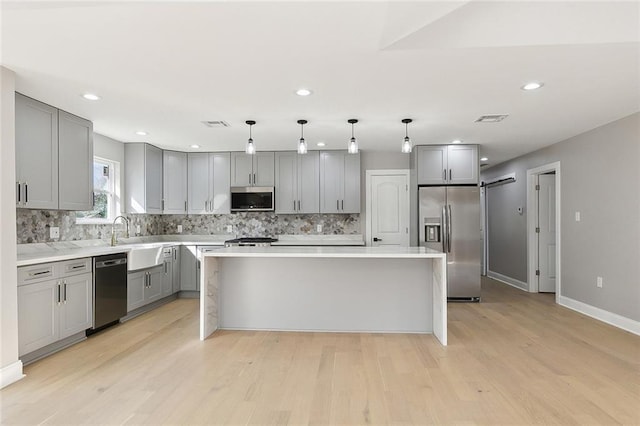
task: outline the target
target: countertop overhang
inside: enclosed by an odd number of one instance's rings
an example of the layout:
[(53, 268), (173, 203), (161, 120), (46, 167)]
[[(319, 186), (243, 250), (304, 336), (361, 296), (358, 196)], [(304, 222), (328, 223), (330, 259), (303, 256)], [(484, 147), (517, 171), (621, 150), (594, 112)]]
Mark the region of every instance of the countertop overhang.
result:
[(246, 257), (269, 258), (290, 258), (294, 257), (315, 258), (373, 258), (398, 259), (405, 258), (409, 259), (430, 258), (442, 258), (446, 257), (445, 253), (422, 247), (337, 247), (333, 246), (329, 247), (294, 247), (273, 246), (269, 247), (227, 247), (201, 254), (205, 257)]

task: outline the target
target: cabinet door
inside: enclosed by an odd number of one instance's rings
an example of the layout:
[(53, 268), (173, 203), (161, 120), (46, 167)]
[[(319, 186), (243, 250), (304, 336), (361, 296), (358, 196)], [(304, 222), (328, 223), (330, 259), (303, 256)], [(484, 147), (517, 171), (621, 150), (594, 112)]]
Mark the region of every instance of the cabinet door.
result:
[(477, 145), (448, 145), (448, 184), (478, 184), (478, 162)]
[(38, 209), (58, 209), (58, 109), (16, 93), (15, 116), (16, 172), (16, 180), (21, 184), (18, 189), (20, 202), (16, 205), (20, 207)]
[(172, 284), (172, 293), (176, 293), (176, 292), (180, 291), (180, 285), (181, 269), (180, 265), (181, 259), (180, 246), (173, 246), (172, 249), (173, 258), (172, 271), (173, 275)]
[(446, 184), (448, 175), (447, 171), (448, 167), (447, 162), (447, 146), (417, 146), (417, 179), (419, 185), (439, 185)]
[(92, 327), (93, 318), (92, 273), (86, 273), (84, 274), (68, 277), (62, 280), (62, 293), (61, 297), (62, 301), (59, 311), (59, 340)]
[(59, 135), (58, 140), (59, 148), (59, 210), (74, 210), (87, 211), (93, 209), (93, 125), (91, 121), (73, 115), (63, 111), (58, 111), (58, 117), (59, 121), (58, 126)]
[(343, 193), (344, 169), (344, 152), (340, 151), (322, 151), (320, 154), (320, 213), (340, 213), (340, 203)]
[(162, 205), (163, 189), (162, 185), (163, 179), (163, 170), (162, 165), (163, 157), (161, 149), (145, 143), (145, 191), (146, 213), (151, 214), (162, 214)]
[(163, 264), (162, 283), (162, 297), (168, 296), (168, 295), (172, 294), (173, 290), (173, 264), (172, 259), (165, 259)]
[(211, 153), (209, 156), (210, 183), (212, 213), (219, 214), (230, 214), (230, 153)]
[(164, 151), (163, 152), (163, 214), (187, 214), (187, 153), (174, 151)]
[(345, 154), (344, 159), (344, 193), (341, 202), (341, 213), (360, 213), (360, 153), (356, 154)]
[(257, 152), (253, 157), (253, 174), (254, 172), (253, 183), (254, 186), (263, 186), (270, 187), (274, 186), (275, 178), (275, 159), (274, 152)]
[(298, 156), (297, 152), (277, 152), (275, 158), (275, 212), (281, 214), (288, 214), (298, 212), (298, 172), (297, 168), (298, 160)]
[[(298, 190), (298, 199), (300, 202), (300, 207), (297, 213), (303, 213), (307, 214), (314, 213), (319, 213), (320, 209), (320, 203), (319, 194), (320, 188), (319, 155), (319, 151), (311, 151), (306, 154), (298, 156), (297, 180)], [(276, 192), (279, 186), (276, 183)], [(276, 196), (276, 203), (279, 201)]]
[(144, 294), (145, 304), (153, 302), (161, 298), (163, 293), (162, 291), (163, 287), (163, 269), (162, 265), (160, 265), (149, 269), (149, 277), (148, 286), (144, 290), (145, 296)]
[(129, 312), (145, 304), (144, 295), (145, 286), (147, 285), (147, 276), (146, 271), (137, 271), (139, 272), (128, 273), (127, 286), (127, 311)]
[(38, 283), (18, 286), (18, 346), (20, 356), (31, 352), (54, 342), (58, 340), (58, 306), (59, 288), (58, 281), (52, 280)]
[(248, 186), (252, 185), (253, 179), (253, 156), (258, 154), (250, 155), (246, 154), (243, 152), (233, 152), (230, 154), (231, 162), (231, 179), (230, 186)]
[(209, 188), (210, 184), (209, 163), (209, 154), (205, 153), (188, 153), (188, 214), (204, 214), (209, 212)]
[(197, 291), (196, 269), (197, 271), (196, 246), (180, 246), (180, 252), (180, 290), (185, 291)]

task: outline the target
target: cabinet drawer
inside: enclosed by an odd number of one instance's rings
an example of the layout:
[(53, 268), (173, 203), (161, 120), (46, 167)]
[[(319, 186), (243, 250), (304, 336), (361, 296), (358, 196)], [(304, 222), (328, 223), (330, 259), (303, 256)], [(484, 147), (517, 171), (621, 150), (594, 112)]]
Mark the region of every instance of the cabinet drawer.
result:
[(92, 272), (91, 258), (80, 258), (82, 259), (77, 259), (61, 262), (56, 265), (58, 269), (58, 277), (64, 277), (81, 274), (85, 273)]
[(32, 283), (41, 281), (53, 278), (55, 276), (55, 272), (54, 263), (47, 263), (45, 264), (41, 264), (29, 266), (22, 267), (18, 268), (18, 284), (19, 286)]

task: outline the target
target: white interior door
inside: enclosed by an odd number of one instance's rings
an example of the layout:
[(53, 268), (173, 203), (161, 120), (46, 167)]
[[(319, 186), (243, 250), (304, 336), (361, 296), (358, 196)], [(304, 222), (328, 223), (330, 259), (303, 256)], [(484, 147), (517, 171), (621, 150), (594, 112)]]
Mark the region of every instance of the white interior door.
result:
[(370, 228), (368, 245), (375, 246), (409, 246), (409, 235), (408, 231), (409, 219), (408, 176), (404, 171), (397, 174), (390, 174), (384, 171), (373, 172), (369, 176), (369, 184), (368, 217), (370, 217)]
[(539, 292), (556, 292), (556, 238), (555, 174), (540, 174), (538, 178), (539, 189), (538, 194), (538, 259), (539, 281)]

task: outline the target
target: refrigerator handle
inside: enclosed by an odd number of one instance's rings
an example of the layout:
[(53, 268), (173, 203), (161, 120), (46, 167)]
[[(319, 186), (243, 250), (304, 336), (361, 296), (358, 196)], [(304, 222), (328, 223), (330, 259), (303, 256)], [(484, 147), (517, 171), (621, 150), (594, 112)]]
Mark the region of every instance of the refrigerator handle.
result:
[(452, 233), (451, 214), (451, 206), (447, 204), (447, 234), (448, 232), (447, 239), (447, 252), (451, 254), (451, 237)]
[(445, 204), (442, 208), (442, 216), (441, 220), (442, 226), (442, 243), (443, 247), (442, 251), (446, 253), (447, 251), (448, 226), (447, 225), (447, 217), (446, 210), (447, 212), (447, 207)]

